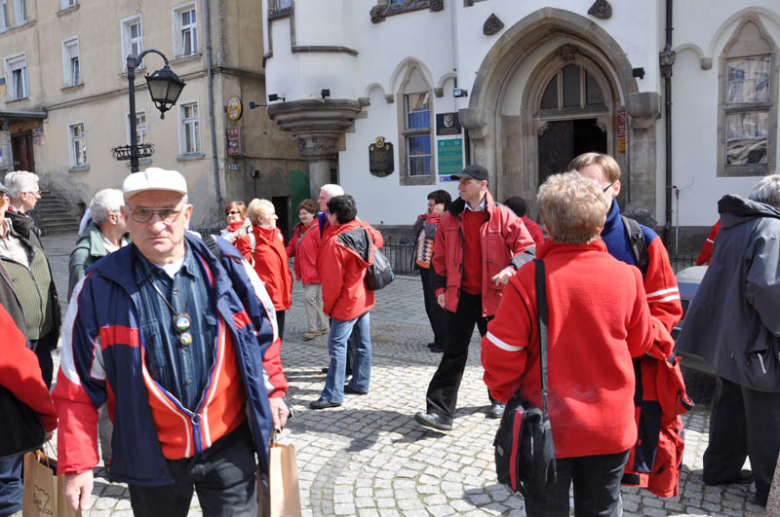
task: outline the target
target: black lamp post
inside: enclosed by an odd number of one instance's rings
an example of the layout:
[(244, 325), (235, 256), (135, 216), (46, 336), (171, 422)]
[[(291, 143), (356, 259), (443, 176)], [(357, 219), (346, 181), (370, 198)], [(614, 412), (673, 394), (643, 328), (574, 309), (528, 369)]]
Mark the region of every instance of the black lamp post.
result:
[[(117, 160), (130, 160), (131, 173), (138, 172), (139, 148), (136, 131), (137, 127), (135, 100), (135, 70), (142, 62), (145, 55), (149, 53), (155, 53), (162, 57), (165, 63), (163, 68), (145, 76), (151, 97), (156, 107), (161, 113), (161, 119), (164, 119), (164, 113), (170, 109), (177, 102), (185, 84), (170, 68), (168, 60), (165, 55), (154, 49), (148, 49), (137, 55), (131, 55), (127, 57), (127, 69), (129, 88), (130, 134), (130, 145), (113, 148)], [(144, 144), (142, 149), (144, 157), (149, 156), (154, 152), (151, 144)]]

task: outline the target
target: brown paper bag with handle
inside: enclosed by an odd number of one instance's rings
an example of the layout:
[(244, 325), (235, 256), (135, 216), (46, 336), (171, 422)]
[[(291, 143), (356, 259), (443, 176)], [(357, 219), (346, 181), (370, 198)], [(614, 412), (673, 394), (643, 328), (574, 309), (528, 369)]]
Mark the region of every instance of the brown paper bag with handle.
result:
[(258, 517), (299, 517), (301, 513), (301, 508), (295, 446), (278, 443), (274, 432), (269, 449), (269, 477), (258, 476)]
[(23, 517), (80, 517), (82, 512), (72, 510), (63, 495), (64, 475), (56, 475), (56, 460), (53, 460), (39, 450), (25, 454), (24, 458), (23, 503)]

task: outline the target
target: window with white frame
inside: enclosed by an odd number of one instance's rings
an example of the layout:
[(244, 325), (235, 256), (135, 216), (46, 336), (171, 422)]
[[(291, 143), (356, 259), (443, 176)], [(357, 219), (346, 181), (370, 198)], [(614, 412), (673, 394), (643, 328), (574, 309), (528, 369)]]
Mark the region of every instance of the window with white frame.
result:
[(79, 167), (87, 165), (87, 153), (85, 127), (83, 122), (78, 122), (68, 126), (70, 153), (70, 157), (71, 167)]
[(9, 27), (9, 21), (7, 0), (0, 0), (0, 31), (6, 31)]
[(722, 69), (721, 100), (719, 116), (719, 149), (718, 174), (724, 176), (762, 176), (774, 170), (776, 161), (777, 121), (778, 76), (777, 66), (772, 64), (780, 55), (774, 42), (766, 32), (756, 15), (747, 15), (738, 26), (724, 50), (720, 60)]
[(408, 73), (400, 91), (399, 114), (400, 140), (399, 158), (401, 162), (401, 178), (402, 184), (435, 184), (434, 165), (432, 151), (433, 134), (431, 121), (432, 107), (432, 92), (419, 67), (413, 66)]
[(71, 7), (75, 7), (77, 4), (77, 0), (60, 0), (60, 9), (63, 10), (67, 9)]
[(75, 36), (65, 40), (62, 43), (63, 76), (65, 87), (81, 85), (81, 80), (79, 46), (78, 37)]
[(26, 58), (26, 54), (21, 54), (14, 56), (5, 59), (6, 87), (10, 100), (16, 100), (25, 98), (29, 96)]
[(180, 142), (182, 155), (197, 154), (201, 152), (200, 144), (199, 121), (199, 111), (197, 102), (181, 104), (180, 109)]
[(127, 57), (131, 55), (139, 55), (143, 50), (143, 36), (142, 19), (140, 15), (125, 19), (121, 23), (122, 47), (122, 64), (124, 70), (126, 66)]
[[(139, 145), (148, 143), (147, 116), (145, 111), (136, 112), (136, 130), (137, 142)], [(128, 112), (126, 116), (127, 124), (127, 136), (128, 144), (130, 144), (130, 116)]]
[(14, 14), (15, 26), (19, 26), (27, 23), (26, 0), (14, 0)]
[(174, 9), (174, 31), (176, 48), (175, 51), (176, 56), (181, 57), (193, 55), (198, 53), (198, 42), (197, 23), (196, 8), (194, 2)]

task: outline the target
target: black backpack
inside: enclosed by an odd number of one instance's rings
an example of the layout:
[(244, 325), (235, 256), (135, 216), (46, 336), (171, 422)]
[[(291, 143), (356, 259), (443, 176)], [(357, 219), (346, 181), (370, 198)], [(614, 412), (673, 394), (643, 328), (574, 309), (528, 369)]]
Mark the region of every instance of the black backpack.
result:
[(621, 216), (622, 219), (637, 266), (642, 274), (643, 280), (646, 275), (649, 264), (649, 255), (647, 249), (647, 243), (643, 232), (639, 223), (635, 220), (622, 215)]

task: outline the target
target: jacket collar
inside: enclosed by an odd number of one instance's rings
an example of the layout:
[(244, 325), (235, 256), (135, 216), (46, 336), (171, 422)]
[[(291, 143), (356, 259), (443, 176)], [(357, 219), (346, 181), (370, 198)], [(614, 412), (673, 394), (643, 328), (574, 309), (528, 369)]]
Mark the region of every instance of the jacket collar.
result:
[(559, 243), (548, 239), (541, 245), (537, 247), (537, 258), (543, 259), (549, 255), (564, 253), (576, 253), (588, 251), (608, 252), (607, 247), (603, 240), (599, 239), (587, 244), (569, 244)]
[[(466, 208), (466, 202), (460, 197), (450, 204), (448, 211), (454, 216), (460, 218), (462, 213)], [(494, 210), (497, 205), (489, 190), (488, 190), (484, 199), (485, 209), (488, 213), (488, 218), (492, 217)]]

